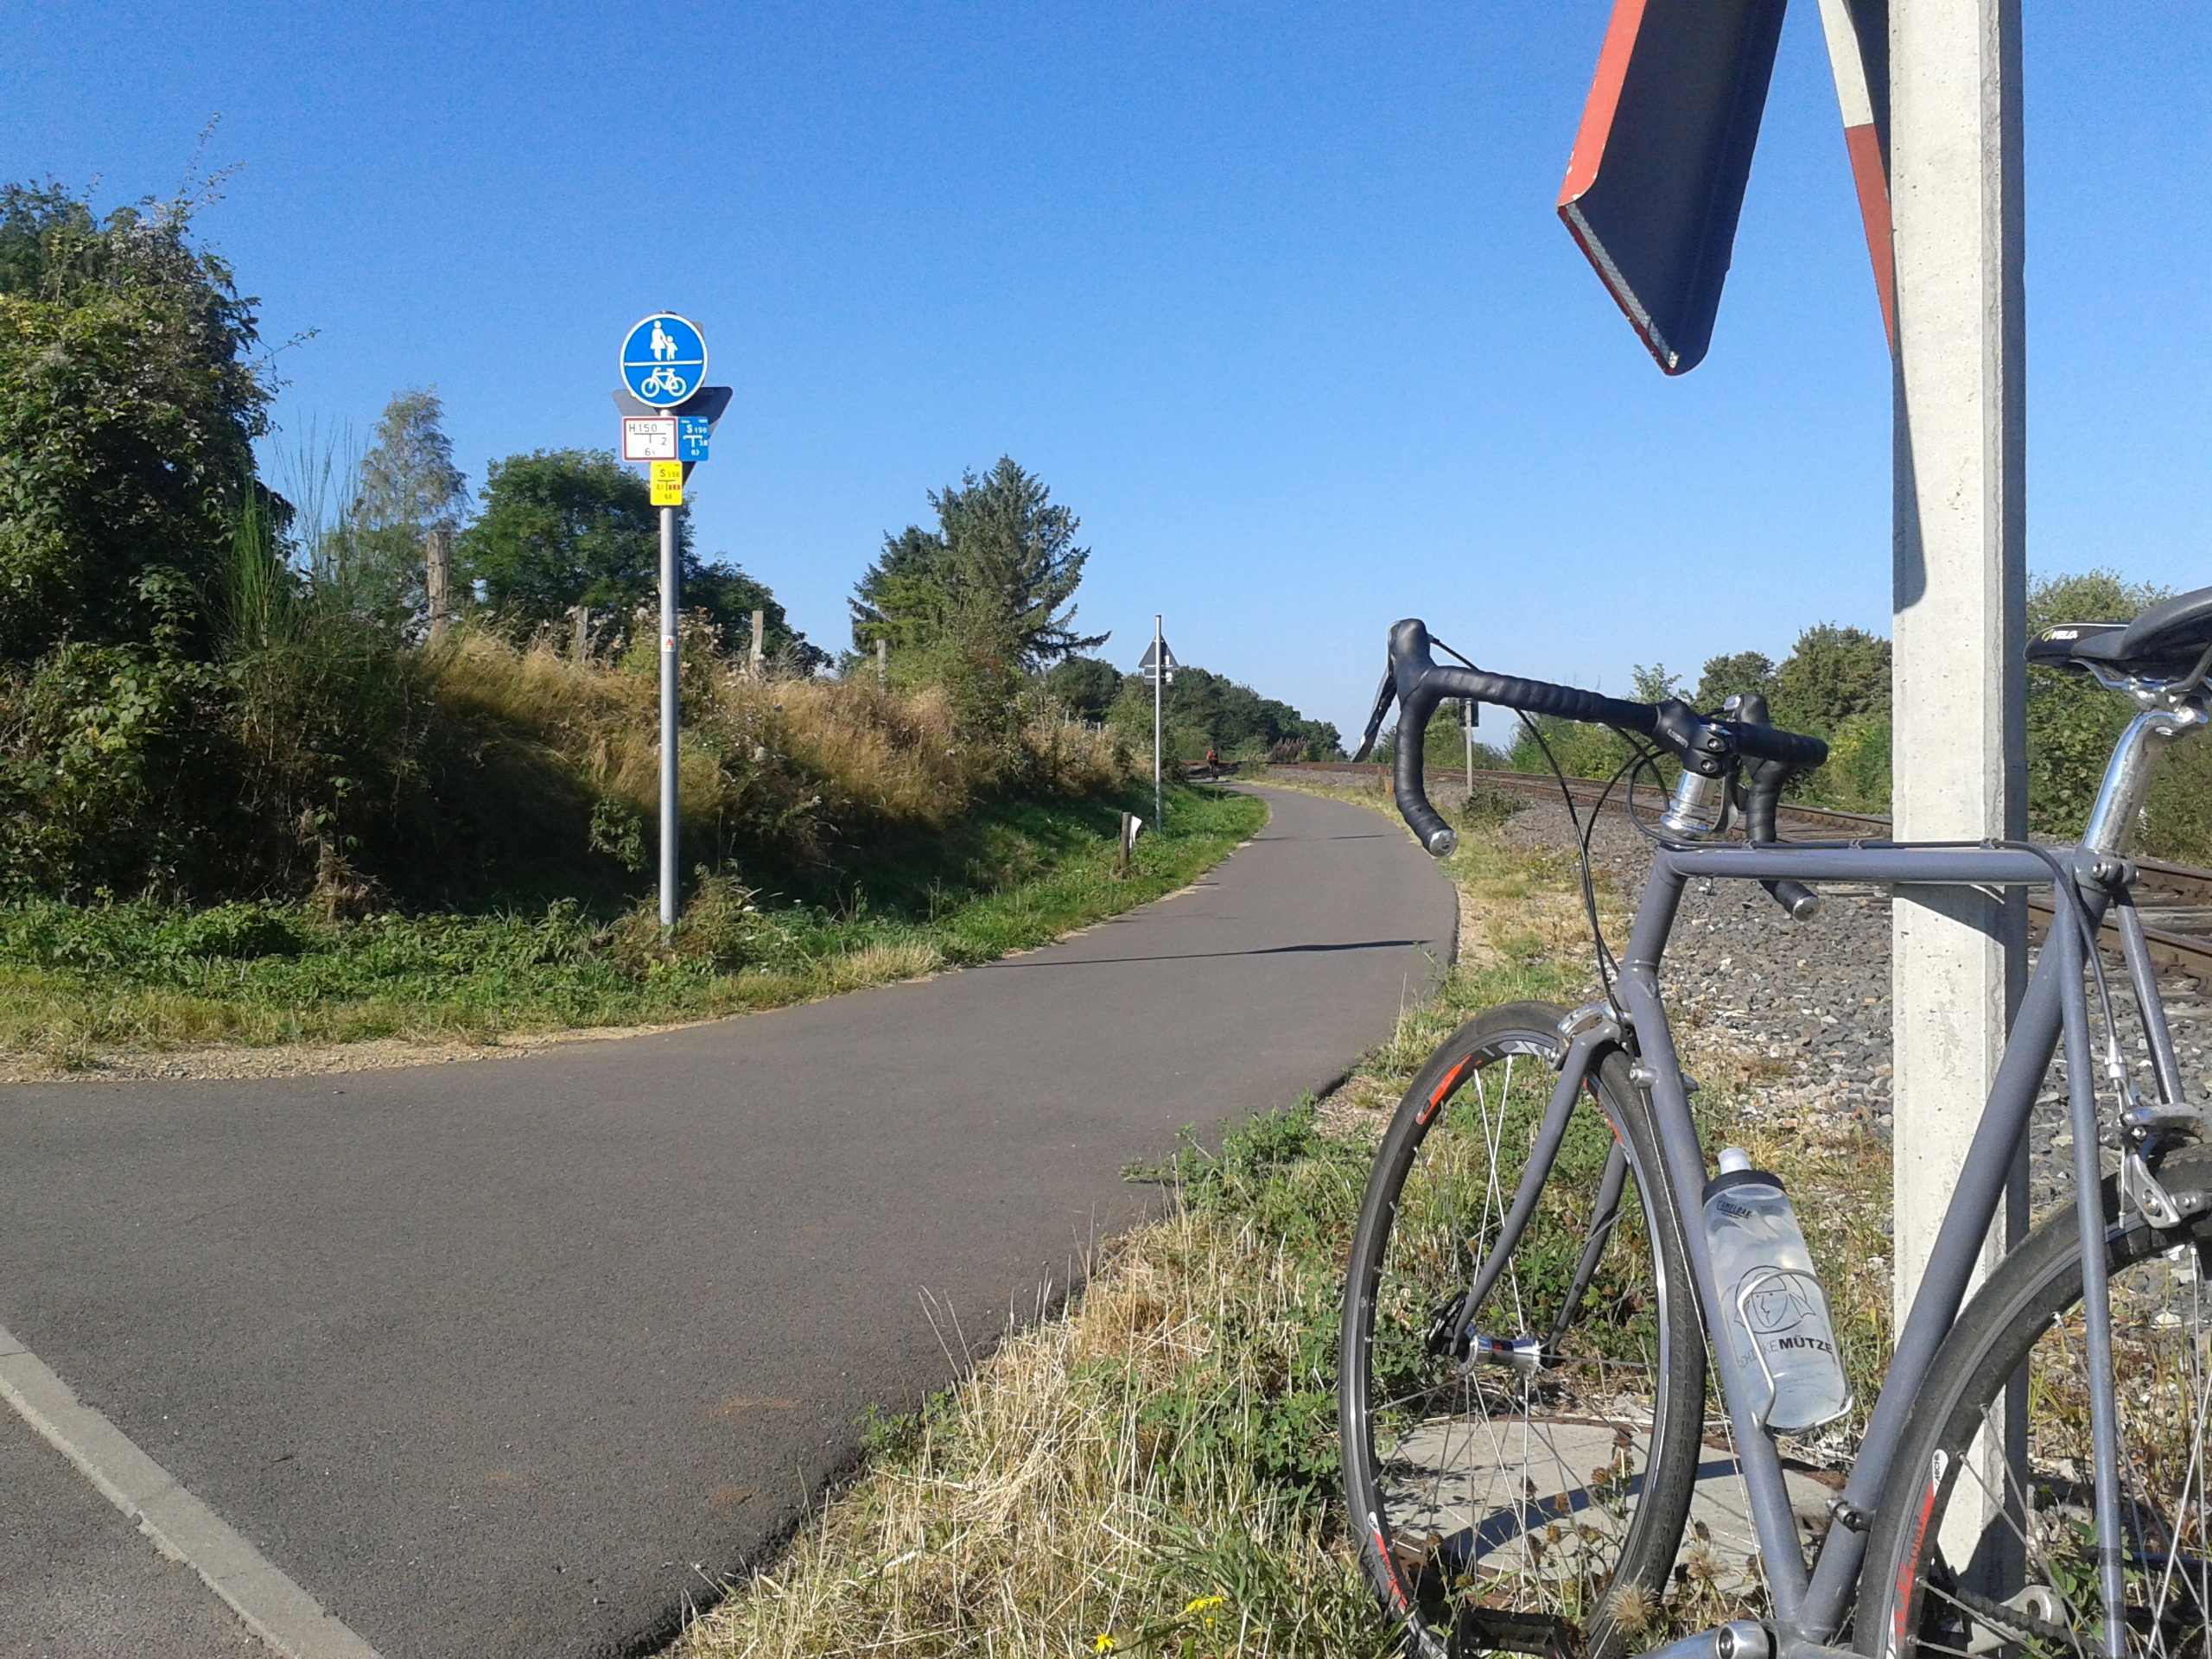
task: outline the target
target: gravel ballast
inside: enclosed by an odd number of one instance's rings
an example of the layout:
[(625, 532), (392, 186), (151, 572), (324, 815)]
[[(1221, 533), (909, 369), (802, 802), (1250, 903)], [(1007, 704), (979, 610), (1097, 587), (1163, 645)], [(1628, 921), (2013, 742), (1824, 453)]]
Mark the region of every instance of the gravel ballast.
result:
[[(1703, 1042), (1719, 1042), (1787, 1069), (1773, 1085), (1779, 1106), (1855, 1119), (1885, 1141), (1893, 1131), (1890, 897), (1885, 889), (1859, 885), (1826, 884), (1821, 912), (1808, 923), (1791, 923), (1758, 886), (1747, 881), (1700, 881), (1689, 884), (1665, 960), (1662, 988), (1671, 1016)], [(2168, 1015), (2186, 1086), (2200, 1098), (2212, 1095), (2212, 1013), (2197, 977), (2169, 967), (2160, 970)], [(2032, 1201), (2038, 1210), (2072, 1185), (2062, 1058), (2044, 1077), (2031, 1128)], [(1622, 814), (1603, 814), (1592, 842), (1592, 861), (1630, 906), (1649, 870), (1651, 848)], [(2107, 962), (2122, 1053), (2149, 1094), (2149, 1064), (2138, 1009), (2115, 954)], [(1569, 849), (1573, 840), (1563, 805), (1537, 803), (1514, 814), (1503, 833), (1519, 844)], [(2094, 1052), (2103, 1052), (2102, 1022), (2092, 995)]]

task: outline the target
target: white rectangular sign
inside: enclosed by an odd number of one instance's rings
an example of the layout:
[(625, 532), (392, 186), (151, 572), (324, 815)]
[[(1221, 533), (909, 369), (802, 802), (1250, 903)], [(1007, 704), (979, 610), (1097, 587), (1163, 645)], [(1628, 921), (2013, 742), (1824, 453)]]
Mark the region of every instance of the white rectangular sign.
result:
[(675, 416), (623, 416), (622, 421), (622, 457), (626, 461), (675, 461), (677, 452), (677, 422)]

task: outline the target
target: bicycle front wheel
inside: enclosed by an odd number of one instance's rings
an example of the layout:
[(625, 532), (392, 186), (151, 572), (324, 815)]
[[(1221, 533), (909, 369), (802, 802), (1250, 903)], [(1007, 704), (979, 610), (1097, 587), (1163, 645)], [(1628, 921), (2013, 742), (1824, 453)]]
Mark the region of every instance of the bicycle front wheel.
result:
[(1486, 1012), (1446, 1039), (1413, 1082), (1380, 1146), (1354, 1236), (1340, 1344), (1340, 1427), (1346, 1496), (1369, 1580), (1421, 1659), (1495, 1649), (1611, 1659), (1654, 1630), (1691, 1497), (1703, 1411), (1704, 1360), (1688, 1266), (1645, 1105), (1617, 1051), (1599, 1066), (1571, 1122), (1535, 1215), (1471, 1322), (1471, 1343), (1454, 1335), (1476, 1273), (1497, 1237), (1566, 1055), (1559, 1008), (1529, 1002)]
[[(2073, 1204), (2060, 1208), (1999, 1263), (1940, 1349), (1906, 1428), (1870, 1538), (1856, 1627), (1860, 1650), (1878, 1656), (2013, 1654), (2089, 1658), (2104, 1651), (2099, 1547), (2118, 1550), (2124, 1586), (2125, 1650), (2154, 1658), (2212, 1656), (2212, 1214), (2159, 1231), (2121, 1204), (2109, 1179), (2102, 1188), (2117, 1392), (2122, 1536), (2097, 1538), (2077, 1221)], [(2018, 1468), (1974, 1450), (1978, 1434), (2001, 1447), (2006, 1382), (2024, 1368), (2028, 1390), (2027, 1459)], [(2158, 1177), (2171, 1192), (2212, 1190), (2212, 1152), (2193, 1151), (2165, 1160)]]

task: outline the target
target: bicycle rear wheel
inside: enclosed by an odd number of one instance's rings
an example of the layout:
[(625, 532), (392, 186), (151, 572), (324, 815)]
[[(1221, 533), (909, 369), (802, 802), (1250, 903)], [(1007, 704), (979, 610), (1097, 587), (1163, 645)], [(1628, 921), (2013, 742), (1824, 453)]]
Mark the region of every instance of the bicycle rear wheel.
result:
[[(1471, 1325), (1478, 1342), (1453, 1352), (1451, 1332), (1476, 1270), (1497, 1236), (1566, 1053), (1559, 1008), (1527, 1002), (1487, 1011), (1446, 1040), (1414, 1080), (1380, 1146), (1354, 1236), (1340, 1344), (1340, 1429), (1346, 1495), (1369, 1581), (1421, 1659), (1497, 1649), (1611, 1659), (1654, 1628), (1691, 1498), (1703, 1412), (1704, 1355), (1685, 1249), (1669, 1204), (1648, 1111), (1617, 1051), (1598, 1070), (1570, 1127), (1537, 1211)], [(1609, 1225), (1601, 1211), (1610, 1168), (1620, 1189)], [(1579, 1299), (1573, 1288), (1587, 1261), (1595, 1261)]]
[[(1999, 1264), (1939, 1351), (1906, 1429), (1870, 1537), (1856, 1626), (1859, 1649), (1884, 1659), (2005, 1653), (2089, 1658), (2101, 1651), (2088, 1380), (2082, 1342), (2082, 1262), (2073, 1205), (2054, 1212)], [(2120, 1540), (2129, 1652), (2152, 1657), (2212, 1652), (2212, 1214), (2162, 1232), (2122, 1205), (2109, 1179), (2102, 1185), (2118, 1398), (2124, 1535)], [(1991, 1474), (1968, 1452), (1980, 1431), (2000, 1446), (2005, 1384), (2026, 1367), (2029, 1414), (2026, 1468)], [(2172, 1192), (2212, 1190), (2212, 1151), (2193, 1150), (2165, 1160), (2159, 1179)]]

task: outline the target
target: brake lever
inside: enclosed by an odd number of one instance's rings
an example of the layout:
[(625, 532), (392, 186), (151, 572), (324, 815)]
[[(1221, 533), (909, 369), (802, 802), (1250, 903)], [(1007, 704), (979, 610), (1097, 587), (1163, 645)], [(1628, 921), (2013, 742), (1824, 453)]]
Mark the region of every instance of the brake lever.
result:
[(1362, 742), (1352, 758), (1354, 764), (1367, 759), (1377, 738), (1382, 724), (1396, 696), (1396, 684), (1395, 667), (1387, 665)]

